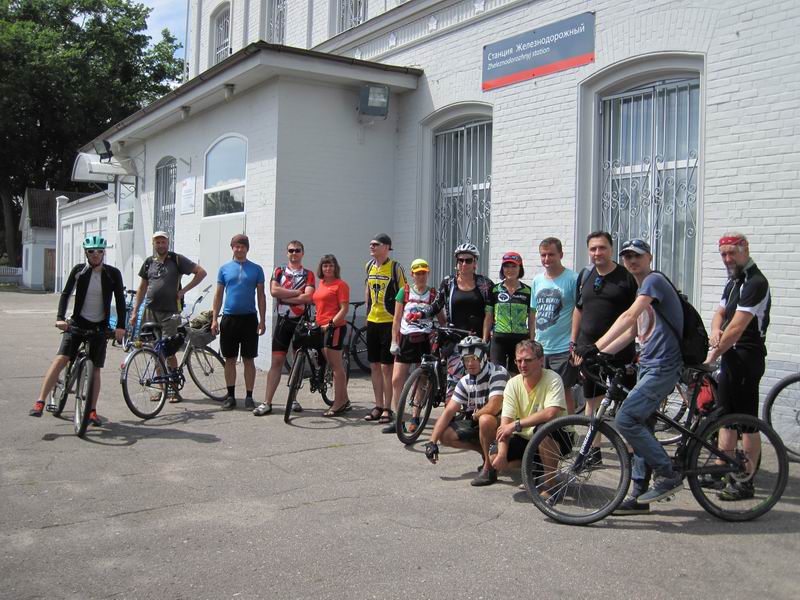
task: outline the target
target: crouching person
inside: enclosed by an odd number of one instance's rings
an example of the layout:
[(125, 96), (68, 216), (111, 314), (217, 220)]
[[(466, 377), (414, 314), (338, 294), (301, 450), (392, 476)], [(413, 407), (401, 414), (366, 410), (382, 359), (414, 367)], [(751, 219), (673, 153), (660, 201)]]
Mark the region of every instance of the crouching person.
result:
[(467, 374), (460, 379), (440, 418), (436, 422), (430, 441), (425, 448), (426, 458), (435, 465), (439, 460), (439, 444), (454, 448), (474, 450), (482, 455), (483, 461), (479, 474), (470, 484), (474, 486), (487, 486), (497, 481), (497, 475), (489, 458), (489, 447), (495, 439), (500, 414), (503, 402), (503, 393), (507, 380), (507, 373), (505, 369), (488, 361), (489, 346), (478, 336), (469, 336), (461, 341), (457, 346)]
[[(520, 374), (509, 380), (504, 393), (500, 425), (497, 429), (497, 453), (492, 458), (492, 466), (497, 472), (520, 468), (522, 458), (528, 443), (537, 427), (554, 419), (568, 414), (562, 380), (556, 372), (544, 368), (544, 350), (538, 342), (524, 339), (515, 346), (515, 361)], [(547, 474), (555, 470), (560, 454), (569, 452), (572, 444), (567, 433), (558, 429), (557, 434), (565, 439), (548, 439), (539, 447), (545, 474), (544, 481), (548, 480)]]

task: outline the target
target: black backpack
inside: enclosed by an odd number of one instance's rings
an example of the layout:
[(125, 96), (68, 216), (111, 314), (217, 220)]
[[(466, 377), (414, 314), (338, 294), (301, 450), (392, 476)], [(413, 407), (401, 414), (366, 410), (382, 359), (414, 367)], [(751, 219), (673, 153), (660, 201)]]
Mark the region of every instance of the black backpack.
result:
[(685, 295), (678, 290), (667, 276), (659, 271), (652, 271), (660, 274), (668, 281), (675, 291), (680, 301), (683, 314), (683, 331), (681, 336), (677, 330), (658, 309), (658, 305), (653, 305), (654, 309), (678, 339), (685, 365), (696, 365), (705, 362), (709, 349), (709, 345), (707, 332), (701, 317)]

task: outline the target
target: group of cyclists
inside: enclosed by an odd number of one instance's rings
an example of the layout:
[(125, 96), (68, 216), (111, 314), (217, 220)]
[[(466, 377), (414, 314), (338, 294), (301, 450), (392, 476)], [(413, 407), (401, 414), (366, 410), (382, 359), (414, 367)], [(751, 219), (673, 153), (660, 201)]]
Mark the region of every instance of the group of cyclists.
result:
[[(581, 369), (602, 351), (621, 367), (638, 361), (625, 385), (632, 390), (616, 416), (617, 427), (633, 449), (632, 490), (617, 512), (621, 514), (646, 513), (651, 503), (674, 493), (682, 485), (669, 457), (654, 436), (651, 419), (664, 397), (674, 388), (683, 365), (681, 338), (684, 326), (684, 309), (679, 293), (665, 275), (653, 269), (651, 247), (645, 239), (627, 239), (615, 255), (612, 235), (597, 230), (586, 237), (589, 265), (579, 273), (564, 267), (562, 241), (549, 236), (537, 246), (542, 269), (527, 285), (522, 254), (510, 251), (502, 254), (498, 284), (479, 272), (481, 255), (475, 244), (462, 243), (453, 250), (454, 272), (432, 287), (429, 264), (421, 257), (410, 263), (408, 280), (401, 264), (391, 257), (392, 239), (383, 232), (371, 239), (364, 275), (364, 299), (367, 305), (366, 340), (374, 403), (363, 420), (382, 424), (384, 434), (397, 432), (394, 411), (410, 369), (430, 352), (434, 322), (469, 332), (448, 356), (452, 385), (424, 453), (433, 464), (440, 461), (439, 445), (475, 450), (483, 458), (472, 486), (496, 483), (499, 473), (518, 468), (526, 445), (538, 426), (576, 411), (572, 390), (579, 383)], [(232, 259), (219, 268), (211, 315), (211, 332), (219, 334), (227, 391), (221, 409), (236, 408), (236, 363), (243, 361), (245, 389), (244, 407), (260, 417), (269, 414), (295, 330), (312, 305), (322, 336), (321, 349), (333, 372), (334, 400), (325, 417), (339, 417), (352, 410), (342, 356), (351, 293), (334, 254), (322, 255), (315, 272), (303, 266), (304, 246), (298, 239), (287, 243), (287, 262), (272, 270), (268, 291), (276, 301), (277, 318), (272, 337), (272, 360), (263, 401), (256, 406), (253, 396), (259, 336), (265, 333), (267, 312), (265, 269), (247, 258), (250, 247), (248, 236), (239, 233), (230, 240)], [(719, 397), (728, 410), (757, 416), (759, 382), (764, 372), (765, 338), (769, 322), (770, 298), (768, 282), (750, 257), (748, 240), (742, 233), (730, 232), (719, 238), (719, 252), (730, 276), (712, 320), (707, 363), (720, 360)], [(70, 295), (75, 291), (71, 321), (86, 331), (107, 329), (113, 295), (118, 315), (125, 314), (123, 281), (118, 269), (104, 263), (105, 239), (92, 235), (83, 242), (87, 262), (72, 269), (59, 300), (56, 327), (65, 332), (30, 415), (40, 417), (59, 374), (84, 340), (70, 332), (65, 315)], [(147, 320), (161, 325), (164, 335), (175, 335), (173, 317), (183, 296), (207, 276), (205, 269), (170, 249), (167, 232), (153, 234), (153, 255), (144, 261), (130, 319), (135, 323), (140, 305), (147, 299)], [(96, 367), (92, 406), (96, 404), (106, 342), (93, 336), (88, 352)], [(720, 500), (752, 497), (752, 482), (726, 481), (719, 489)], [(582, 384), (587, 411), (594, 411), (605, 390), (588, 378)], [(744, 448), (752, 465), (758, 463), (759, 434), (744, 434)], [(549, 439), (555, 456), (571, 447), (572, 439)], [(598, 437), (588, 459), (597, 465), (603, 464)], [(121, 320), (114, 333), (119, 341), (125, 330)], [(171, 390), (170, 402), (181, 402), (178, 390)], [(91, 424), (103, 423), (92, 409)], [(183, 275), (194, 276), (182, 287)], [(719, 442), (735, 446), (736, 438)]]

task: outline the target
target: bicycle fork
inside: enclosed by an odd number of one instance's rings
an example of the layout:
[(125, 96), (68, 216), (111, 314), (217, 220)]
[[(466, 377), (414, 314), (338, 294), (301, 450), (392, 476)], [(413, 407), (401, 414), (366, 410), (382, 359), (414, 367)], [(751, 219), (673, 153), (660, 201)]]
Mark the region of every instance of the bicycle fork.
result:
[(596, 414), (591, 415), (590, 422), (587, 435), (584, 439), (578, 454), (570, 470), (574, 474), (581, 472), (591, 450), (594, 439), (599, 433), (599, 424), (602, 420), (607, 410), (611, 404), (611, 400), (607, 394), (601, 402), (600, 406)]

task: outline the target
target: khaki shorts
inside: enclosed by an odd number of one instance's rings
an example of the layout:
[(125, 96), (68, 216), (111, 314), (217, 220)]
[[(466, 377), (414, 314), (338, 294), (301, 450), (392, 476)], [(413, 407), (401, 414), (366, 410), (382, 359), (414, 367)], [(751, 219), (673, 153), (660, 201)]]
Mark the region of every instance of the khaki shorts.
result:
[(166, 311), (160, 311), (147, 308), (143, 319), (142, 323), (155, 322), (161, 326), (162, 337), (168, 337), (177, 335), (180, 320), (178, 317), (174, 317), (174, 313)]

